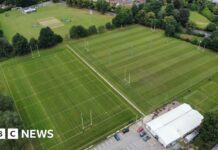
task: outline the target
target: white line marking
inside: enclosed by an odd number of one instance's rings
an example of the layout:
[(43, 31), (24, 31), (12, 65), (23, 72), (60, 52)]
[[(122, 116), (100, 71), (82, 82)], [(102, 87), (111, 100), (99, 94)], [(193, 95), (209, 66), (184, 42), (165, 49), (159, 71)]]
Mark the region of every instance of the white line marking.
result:
[(66, 44), (67, 48), (71, 51), (84, 63), (95, 73), (105, 82), (116, 92), (125, 100), (126, 100), (126, 102), (130, 104), (134, 109), (135, 107), (135, 111), (136, 109), (141, 115), (145, 116), (145, 114), (134, 104), (123, 94), (118, 90), (106, 79), (94, 68), (85, 60), (76, 52), (75, 53), (74, 49), (67, 44), (67, 46)]

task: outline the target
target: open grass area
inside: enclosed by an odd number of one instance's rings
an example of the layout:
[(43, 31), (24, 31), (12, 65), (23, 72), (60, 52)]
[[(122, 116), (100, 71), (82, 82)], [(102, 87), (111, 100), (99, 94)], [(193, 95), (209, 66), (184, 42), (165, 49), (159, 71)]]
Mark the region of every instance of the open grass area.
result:
[[(165, 37), (164, 32), (159, 30), (155, 31), (138, 25), (134, 25), (126, 28), (116, 30), (100, 35), (98, 35), (72, 42), (71, 45), (77, 52), (91, 64), (109, 80), (128, 96), (140, 109), (147, 113), (168, 102), (174, 100), (185, 101), (203, 112), (212, 109), (217, 109), (218, 105), (218, 102), (216, 98), (211, 99), (212, 91), (214, 97), (218, 98), (218, 90), (217, 81), (208, 81), (208, 79), (214, 76), (218, 71), (218, 58), (216, 54), (188, 43), (172, 38)], [(205, 80), (201, 88), (195, 86)], [(198, 92), (200, 91), (204, 91), (204, 93)], [(190, 96), (190, 92), (193, 92)]]
[[(32, 141), (35, 150), (58, 150), (62, 149), (66, 150), (73, 149), (83, 149), (97, 141), (107, 136), (113, 132), (128, 124), (130, 121), (135, 119), (137, 114), (119, 95), (89, 69), (70, 51), (63, 45), (59, 45), (59, 46), (50, 50), (41, 51), (41, 56), (37, 57), (39, 53), (34, 53), (34, 58), (29, 55), (8, 60), (0, 64), (0, 88), (1, 92), (7, 93), (12, 96), (25, 124), (25, 128), (38, 129), (54, 129), (54, 139), (43, 139)], [(82, 130), (82, 117), (83, 118), (85, 130)]]
[[(68, 7), (63, 4), (51, 4), (47, 6), (39, 8), (36, 12), (29, 14), (24, 14), (17, 10), (12, 11), (1, 14), (0, 15), (0, 20), (1, 26), (5, 33), (6, 36), (10, 41), (14, 34), (18, 32), (22, 34), (28, 38), (34, 37), (38, 37), (39, 32), (40, 30), (43, 26), (40, 21), (40, 20), (44, 20), (48, 18), (53, 18), (61, 22), (62, 26), (57, 26), (53, 29), (56, 33), (61, 34), (64, 38), (69, 32), (69, 30), (72, 25), (82, 25), (86, 27), (90, 26), (91, 25), (97, 25), (95, 26), (103, 25), (107, 22), (110, 22), (112, 18), (111, 16), (103, 15), (94, 11), (91, 15), (88, 9), (80, 9), (72, 8)], [(50, 23), (48, 23), (47, 25), (51, 25), (52, 28), (54, 26)]]
[(208, 19), (199, 13), (194, 11), (191, 11), (190, 14), (190, 20), (194, 22), (197, 26), (199, 29), (205, 29), (210, 22)]

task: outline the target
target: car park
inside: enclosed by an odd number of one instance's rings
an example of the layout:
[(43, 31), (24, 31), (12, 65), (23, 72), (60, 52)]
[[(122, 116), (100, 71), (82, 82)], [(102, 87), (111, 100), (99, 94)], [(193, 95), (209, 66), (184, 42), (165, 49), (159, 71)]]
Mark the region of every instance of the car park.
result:
[(145, 130), (144, 129), (143, 127), (139, 127), (137, 130), (137, 132), (141, 132)]
[(120, 138), (118, 134), (116, 134), (118, 133), (114, 134), (114, 138), (118, 141), (120, 141)]
[(124, 128), (122, 131), (123, 135), (124, 134), (128, 132), (129, 132), (129, 128)]
[(143, 139), (145, 142), (149, 140), (151, 138), (147, 133), (143, 138)]
[(146, 134), (147, 133), (143, 131), (139, 133), (140, 138), (141, 137), (144, 137)]

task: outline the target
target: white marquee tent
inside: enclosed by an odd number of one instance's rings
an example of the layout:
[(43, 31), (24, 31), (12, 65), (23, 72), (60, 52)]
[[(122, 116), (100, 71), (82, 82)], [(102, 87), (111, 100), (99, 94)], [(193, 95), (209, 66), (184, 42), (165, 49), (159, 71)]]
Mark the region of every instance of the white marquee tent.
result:
[(203, 119), (203, 116), (197, 111), (192, 109), (190, 105), (186, 104), (182, 104), (174, 109), (162, 115), (151, 121), (146, 124), (146, 128), (153, 134), (153, 136), (157, 137), (159, 141), (164, 147), (168, 146), (192, 131), (200, 125)]

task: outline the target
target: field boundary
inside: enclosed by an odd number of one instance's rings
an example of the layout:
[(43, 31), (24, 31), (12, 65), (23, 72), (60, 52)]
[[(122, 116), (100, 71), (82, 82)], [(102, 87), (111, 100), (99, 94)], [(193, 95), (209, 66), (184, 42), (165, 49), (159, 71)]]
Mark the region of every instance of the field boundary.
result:
[(67, 43), (66, 47), (78, 57), (83, 63), (95, 73), (106, 83), (117, 93), (130, 105), (142, 115), (145, 116), (145, 114), (134, 104), (123, 94), (113, 85), (103, 76), (93, 67), (84, 59), (69, 45)]
[[(26, 127), (24, 123), (23, 118), (22, 118), (16, 103), (12, 92), (11, 90), (7, 79), (3, 68), (2, 65), (0, 65), (1, 71), (3, 74), (4, 79), (6, 83), (7, 89), (8, 87), (9, 92), (13, 99), (16, 110), (19, 116), (23, 123), (25, 129)], [(28, 140), (31, 146), (32, 150), (35, 150), (31, 140), (29, 138)]]

